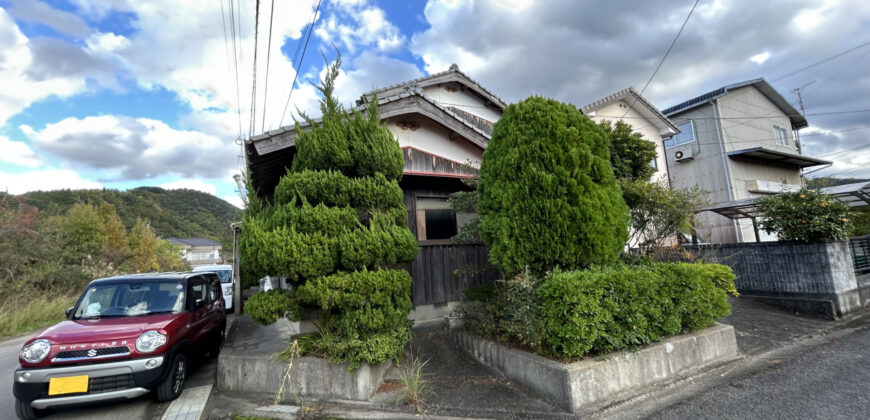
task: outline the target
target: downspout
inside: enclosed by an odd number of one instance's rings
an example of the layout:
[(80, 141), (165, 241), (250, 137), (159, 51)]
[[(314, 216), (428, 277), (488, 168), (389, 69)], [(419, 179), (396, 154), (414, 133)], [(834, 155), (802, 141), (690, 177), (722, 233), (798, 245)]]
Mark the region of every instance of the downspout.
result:
[[(718, 99), (714, 99), (712, 104), (713, 106), (714, 120), (716, 127), (716, 132), (719, 143), (723, 166), (726, 177), (726, 183), (728, 191), (728, 197), (729, 201), (734, 201), (731, 179), (730, 169), (727, 163), (724, 141), (723, 140), (718, 111)], [(732, 222), (738, 242), (743, 242), (741, 231), (738, 226), (738, 221), (732, 218)]]

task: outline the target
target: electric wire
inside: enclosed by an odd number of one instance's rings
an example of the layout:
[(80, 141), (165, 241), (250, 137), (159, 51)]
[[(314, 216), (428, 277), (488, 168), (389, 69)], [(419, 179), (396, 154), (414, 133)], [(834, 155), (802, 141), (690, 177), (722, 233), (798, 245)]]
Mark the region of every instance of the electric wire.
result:
[[(666, 52), (660, 61), (652, 74), (647, 81), (643, 88), (638, 95), (642, 96), (645, 91), (664, 63), (687, 24), (694, 11), (698, 4), (700, 0), (695, 0), (695, 1), (678, 32), (672, 41)], [(634, 98), (634, 102), (636, 102), (638, 98)], [(627, 109), (624, 115), (628, 113), (628, 109)], [(635, 104), (633, 102), (632, 106)]]
[(313, 26), (319, 11), (322, 1), (323, 0), (318, 0), (317, 4), (314, 11), (311, 22), (309, 26), (307, 36), (301, 54), (299, 61), (296, 64), (294, 77), (286, 103), (279, 122), (279, 127), (283, 125), (283, 120), (290, 102), (296, 82), (307, 48), (313, 30)]
[(774, 83), (797, 74), (833, 60), (842, 56), (850, 53), (857, 50), (865, 47), (870, 46), (870, 42), (866, 42), (859, 45), (834, 55), (812, 64), (799, 69), (790, 73), (784, 75), (772, 80), (770, 83)]
[(252, 83), (251, 106), (250, 124), (249, 131), (249, 136), (253, 137), (254, 133), (256, 116), (256, 83), (258, 43), (260, 0), (257, 0), (255, 6), (254, 44), (253, 67), (252, 74), (253, 78)]
[(264, 85), (264, 101), (262, 115), (261, 132), (265, 132), (265, 124), (267, 105), (269, 72), (272, 35), (274, 8), (275, 0), (271, 0), (271, 6), (269, 24), (269, 31), (267, 47), (267, 52), (266, 67)]

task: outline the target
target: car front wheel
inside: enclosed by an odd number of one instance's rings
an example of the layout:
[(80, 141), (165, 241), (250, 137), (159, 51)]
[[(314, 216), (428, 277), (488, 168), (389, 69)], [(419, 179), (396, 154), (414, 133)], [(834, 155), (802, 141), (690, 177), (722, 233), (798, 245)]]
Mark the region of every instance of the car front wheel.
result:
[(156, 389), (156, 399), (160, 402), (167, 402), (175, 399), (182, 393), (188, 369), (188, 362), (184, 354), (178, 352), (174, 358), (168, 374), (164, 381), (160, 383)]
[(16, 415), (21, 419), (26, 420), (33, 420), (41, 418), (47, 414), (47, 410), (38, 410), (33, 408), (29, 403), (16, 399), (15, 404)]

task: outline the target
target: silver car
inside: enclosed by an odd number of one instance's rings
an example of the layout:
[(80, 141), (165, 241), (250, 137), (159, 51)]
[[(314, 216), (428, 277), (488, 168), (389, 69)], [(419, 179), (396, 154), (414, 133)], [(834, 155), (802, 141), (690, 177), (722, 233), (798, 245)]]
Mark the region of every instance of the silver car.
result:
[(217, 274), (220, 279), (224, 298), (226, 302), (226, 306), (227, 312), (232, 312), (233, 304), (234, 278), (233, 280), (232, 265), (201, 265), (193, 268), (192, 272), (213, 272)]

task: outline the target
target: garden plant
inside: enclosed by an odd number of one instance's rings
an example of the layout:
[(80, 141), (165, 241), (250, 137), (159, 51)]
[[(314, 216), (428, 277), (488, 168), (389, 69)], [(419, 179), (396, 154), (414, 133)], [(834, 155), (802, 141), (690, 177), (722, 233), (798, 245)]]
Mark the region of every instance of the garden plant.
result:
[(255, 321), (269, 324), (282, 315), (297, 319), (304, 314), (312, 314), (319, 329), (317, 334), (300, 338), (301, 353), (322, 356), (334, 362), (347, 362), (352, 370), (362, 363), (379, 364), (397, 356), (410, 338), (410, 275), (401, 266), (417, 257), (416, 239), (406, 226), (407, 213), (398, 183), (404, 166), (401, 150), (389, 131), (381, 125), (376, 99), (369, 102), (364, 114), (346, 111), (332, 95), (341, 58), (330, 66), (320, 86), (322, 121), (316, 122), (304, 115), (312, 129), (304, 130), (297, 124), (297, 153), (290, 171), (280, 180), (271, 203), (263, 205), (256, 203), (245, 214), (240, 242), (242, 272), (254, 279), (268, 274), (286, 278), (293, 289), (254, 294), (244, 308)]

